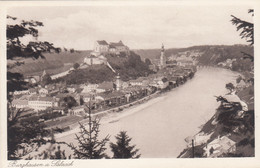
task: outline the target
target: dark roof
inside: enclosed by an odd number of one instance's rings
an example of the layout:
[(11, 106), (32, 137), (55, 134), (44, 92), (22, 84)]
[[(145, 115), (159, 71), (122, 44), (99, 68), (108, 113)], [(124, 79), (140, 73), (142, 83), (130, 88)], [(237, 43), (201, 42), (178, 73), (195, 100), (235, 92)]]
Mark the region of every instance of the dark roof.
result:
[(12, 102), (12, 104), (17, 105), (28, 105), (28, 100), (26, 100), (14, 99)]
[(119, 91), (114, 91), (116, 92), (105, 93), (101, 93), (97, 95), (100, 96), (106, 99), (107, 98), (111, 98), (123, 96), (125, 95), (123, 92)]
[(110, 43), (109, 46), (109, 48), (115, 48), (115, 46)]
[(110, 45), (111, 46), (115, 47), (120, 46), (125, 46), (122, 42), (122, 41), (117, 42), (119, 43), (111, 42)]
[(96, 42), (100, 45), (108, 45), (108, 43), (104, 40), (100, 40), (102, 41), (98, 41)]

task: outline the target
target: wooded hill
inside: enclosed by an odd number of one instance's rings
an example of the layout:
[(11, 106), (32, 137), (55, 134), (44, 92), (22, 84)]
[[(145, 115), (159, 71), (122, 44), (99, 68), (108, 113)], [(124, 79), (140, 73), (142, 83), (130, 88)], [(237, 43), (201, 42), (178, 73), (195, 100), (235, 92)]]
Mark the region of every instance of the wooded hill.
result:
[[(252, 55), (254, 54), (253, 47), (246, 45), (204, 45), (202, 46), (194, 46), (186, 48), (173, 48), (167, 49), (166, 47), (165, 53), (166, 57), (171, 57), (169, 56), (174, 55), (180, 52), (190, 51), (194, 51), (196, 50), (202, 53), (202, 54), (198, 59), (199, 63), (203, 65), (216, 65), (220, 62), (226, 61), (226, 59), (235, 59), (233, 58), (239, 59), (243, 57), (244, 55), (240, 52), (244, 52)], [(143, 60), (145, 60), (145, 58), (148, 58), (152, 60), (155, 59), (159, 59), (161, 49), (151, 49), (143, 50), (145, 49), (141, 49), (139, 50), (133, 50), (139, 55), (140, 55)]]
[(153, 72), (149, 70), (148, 64), (147, 66), (141, 59), (140, 56), (136, 54), (132, 51), (129, 56), (121, 58), (116, 56), (109, 56), (111, 55), (106, 56), (108, 61), (113, 68), (116, 72), (115, 73), (110, 69), (109, 69), (107, 65), (92, 65), (85, 69), (79, 69), (74, 71), (70, 74), (62, 78), (60, 78), (52, 82), (65, 82), (68, 84), (73, 84), (94, 83), (101, 83), (105, 81), (111, 81), (115, 80), (115, 76), (119, 73), (120, 74), (120, 78), (124, 81), (131, 79), (135, 79), (139, 77), (148, 75), (149, 74)]

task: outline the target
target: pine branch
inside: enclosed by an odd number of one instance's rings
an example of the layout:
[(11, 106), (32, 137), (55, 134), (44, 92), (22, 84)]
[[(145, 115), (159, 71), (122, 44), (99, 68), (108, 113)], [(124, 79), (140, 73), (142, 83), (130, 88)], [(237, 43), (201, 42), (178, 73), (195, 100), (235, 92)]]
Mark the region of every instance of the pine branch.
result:
[(232, 19), (231, 20), (232, 24), (236, 26), (237, 27), (237, 31), (238, 31), (242, 30), (240, 34), (241, 38), (244, 39), (244, 38), (251, 44), (249, 45), (253, 45), (254, 43), (254, 24), (240, 19), (232, 15), (231, 14)]

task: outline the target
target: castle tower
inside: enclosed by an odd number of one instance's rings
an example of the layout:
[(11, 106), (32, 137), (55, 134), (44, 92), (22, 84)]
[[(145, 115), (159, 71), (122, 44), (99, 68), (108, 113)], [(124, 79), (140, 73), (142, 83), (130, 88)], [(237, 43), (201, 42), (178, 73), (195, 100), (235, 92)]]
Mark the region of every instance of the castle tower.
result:
[(162, 44), (161, 50), (160, 63), (160, 68), (164, 68), (166, 64), (165, 53), (164, 45)]
[(115, 86), (116, 84), (116, 90), (119, 91), (121, 87), (120, 86), (120, 82), (121, 84), (120, 79), (119, 72), (116, 77)]

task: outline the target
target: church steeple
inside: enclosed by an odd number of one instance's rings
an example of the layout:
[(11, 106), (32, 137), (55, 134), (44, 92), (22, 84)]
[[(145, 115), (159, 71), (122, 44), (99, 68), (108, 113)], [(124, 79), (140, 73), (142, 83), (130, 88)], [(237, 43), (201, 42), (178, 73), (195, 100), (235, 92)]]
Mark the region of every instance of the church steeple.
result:
[(166, 63), (165, 55), (165, 51), (163, 43), (161, 49), (160, 63), (160, 68), (164, 68)]
[(161, 52), (162, 52), (166, 51), (164, 49), (164, 44), (162, 42)]

